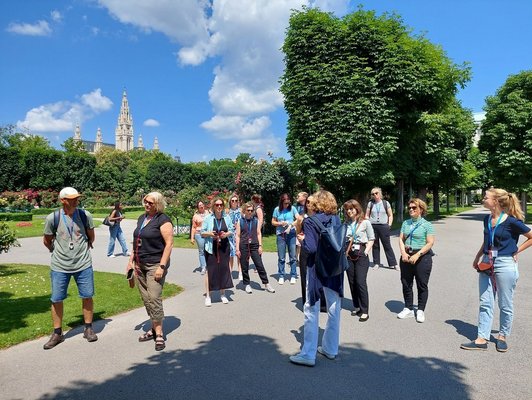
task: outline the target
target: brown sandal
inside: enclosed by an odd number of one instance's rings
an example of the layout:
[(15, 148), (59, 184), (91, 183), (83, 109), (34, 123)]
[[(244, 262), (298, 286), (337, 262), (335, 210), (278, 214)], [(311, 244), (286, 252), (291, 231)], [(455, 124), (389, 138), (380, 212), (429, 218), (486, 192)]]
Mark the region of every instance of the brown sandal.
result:
[(138, 338), (139, 343), (140, 342), (144, 342), (148, 341), (155, 340), (155, 332), (153, 328), (151, 330), (146, 332)]
[(155, 349), (156, 351), (160, 351), (164, 349), (165, 347), (165, 343), (164, 339), (162, 335), (157, 335), (155, 339)]

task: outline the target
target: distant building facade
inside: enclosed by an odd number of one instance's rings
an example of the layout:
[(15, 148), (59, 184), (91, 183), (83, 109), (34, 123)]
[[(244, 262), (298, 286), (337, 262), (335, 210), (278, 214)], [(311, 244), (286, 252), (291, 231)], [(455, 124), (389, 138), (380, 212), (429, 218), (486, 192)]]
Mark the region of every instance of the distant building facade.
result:
[[(134, 138), (133, 119), (130, 112), (127, 96), (127, 93), (124, 89), (120, 111), (118, 118), (117, 126), (115, 130), (115, 144), (107, 143), (103, 143), (103, 136), (100, 128), (98, 128), (95, 141), (91, 141), (83, 140), (81, 136), (81, 130), (79, 124), (75, 127), (73, 139), (76, 142), (81, 142), (89, 153), (93, 154), (104, 148), (111, 148), (123, 151), (129, 151), (135, 149), (145, 149), (141, 135), (139, 135), (137, 145), (138, 146), (134, 147)], [(153, 150), (159, 150), (158, 138), (156, 136), (154, 140)]]

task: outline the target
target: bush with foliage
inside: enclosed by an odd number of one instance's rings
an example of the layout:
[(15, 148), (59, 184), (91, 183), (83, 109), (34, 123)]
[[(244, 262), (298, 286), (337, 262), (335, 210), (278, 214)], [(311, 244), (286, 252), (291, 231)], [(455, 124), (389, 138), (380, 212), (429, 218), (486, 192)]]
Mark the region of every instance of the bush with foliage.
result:
[(20, 245), (16, 238), (15, 232), (9, 228), (7, 224), (0, 222), (0, 253), (8, 251), (11, 247), (19, 247)]

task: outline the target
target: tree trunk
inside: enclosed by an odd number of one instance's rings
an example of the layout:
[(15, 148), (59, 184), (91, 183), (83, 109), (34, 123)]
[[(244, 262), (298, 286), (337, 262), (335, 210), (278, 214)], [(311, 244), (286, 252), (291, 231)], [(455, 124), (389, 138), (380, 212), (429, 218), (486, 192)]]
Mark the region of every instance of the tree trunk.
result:
[(395, 219), (401, 223), (403, 222), (404, 218), (403, 219), (404, 209), (404, 182), (402, 179), (397, 182), (397, 202), (396, 217)]
[(527, 218), (527, 196), (526, 192), (521, 192), (521, 206), (525, 217), (525, 221)]
[(450, 197), (449, 188), (447, 184), (446, 189), (446, 212), (448, 216), (450, 213)]
[(438, 218), (440, 213), (440, 209), (439, 192), (439, 187), (438, 185), (434, 185), (433, 188), (433, 211), (435, 218)]

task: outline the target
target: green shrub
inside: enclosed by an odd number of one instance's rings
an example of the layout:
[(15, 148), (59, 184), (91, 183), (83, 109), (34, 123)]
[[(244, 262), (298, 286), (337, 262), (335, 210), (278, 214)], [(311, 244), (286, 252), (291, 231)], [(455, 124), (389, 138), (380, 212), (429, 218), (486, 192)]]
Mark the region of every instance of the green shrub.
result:
[(0, 253), (8, 251), (11, 246), (19, 247), (20, 245), (18, 242), (14, 231), (10, 229), (6, 223), (0, 223)]
[(20, 212), (10, 213), (12, 212), (8, 212), (4, 213), (0, 213), (0, 221), (30, 221), (34, 218), (32, 213)]

